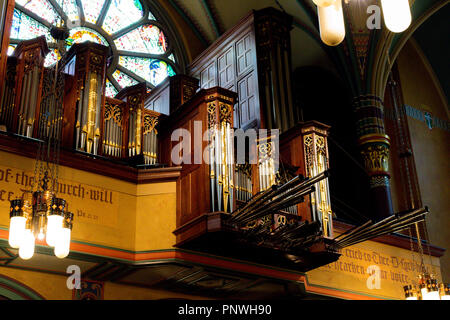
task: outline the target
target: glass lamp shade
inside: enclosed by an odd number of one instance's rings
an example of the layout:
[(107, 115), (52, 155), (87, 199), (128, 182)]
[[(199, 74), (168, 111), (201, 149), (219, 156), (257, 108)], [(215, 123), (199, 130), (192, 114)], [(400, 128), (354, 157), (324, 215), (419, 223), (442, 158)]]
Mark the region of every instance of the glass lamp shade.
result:
[(410, 25), (412, 21), (411, 9), (408, 0), (381, 0), (381, 4), (383, 12), (384, 19), (386, 27), (391, 31), (395, 33), (399, 33), (405, 31)]
[(318, 6), (318, 11), (320, 30), (320, 34), (322, 41), (326, 44), (330, 46), (336, 46), (340, 44), (344, 39), (346, 33), (341, 0), (340, 0), (329, 6), (325, 7)]
[(315, 5), (316, 3), (316, 6), (325, 7), (329, 6), (333, 4), (337, 1), (342, 1), (340, 0), (312, 0)]
[(47, 219), (47, 226), (46, 241), (49, 246), (54, 247), (59, 240), (63, 227), (63, 217), (59, 215), (49, 215)]
[(415, 288), (411, 285), (407, 285), (409, 286), (404, 286), (405, 296), (406, 300), (418, 300), (417, 297)]
[(32, 258), (34, 254), (35, 248), (35, 238), (33, 233), (31, 229), (26, 229), (24, 233), (23, 238), (20, 245), (19, 254), (20, 258), (24, 260), (28, 260)]
[(64, 199), (56, 198), (52, 198), (50, 207), (49, 205), (49, 210), (47, 218), (47, 227), (46, 242), (50, 246), (54, 248), (60, 236), (59, 234), (64, 226), (64, 218), (66, 207), (66, 202)]
[(60, 231), (59, 236), (54, 249), (55, 256), (61, 259), (65, 258), (69, 255), (70, 251), (71, 237), (71, 229), (69, 228), (62, 228), (61, 233)]
[(440, 294), (441, 300), (450, 300), (450, 284), (441, 284)]
[(22, 240), (24, 236), (26, 228), (26, 224), (27, 220), (25, 217), (17, 216), (16, 217), (12, 217), (10, 220), (9, 237), (9, 244), (12, 248), (17, 249), (19, 248)]
[(427, 293), (423, 294), (423, 300), (440, 300), (440, 296), (438, 291), (428, 291)]

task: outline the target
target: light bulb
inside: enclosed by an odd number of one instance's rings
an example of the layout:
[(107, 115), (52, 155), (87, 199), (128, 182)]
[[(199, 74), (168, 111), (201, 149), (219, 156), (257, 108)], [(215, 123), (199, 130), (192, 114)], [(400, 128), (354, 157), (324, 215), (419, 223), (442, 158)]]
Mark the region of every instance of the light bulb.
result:
[(412, 19), (410, 6), (408, 0), (381, 0), (381, 4), (383, 12), (384, 19), (386, 27), (391, 31), (395, 33), (399, 33), (404, 31), (410, 26)]
[(63, 217), (59, 215), (52, 215), (48, 216), (47, 224), (47, 228), (46, 241), (49, 246), (54, 247), (57, 242), (59, 237), (59, 233), (61, 232), (63, 225)]
[(440, 296), (438, 291), (431, 291), (427, 292), (424, 296), (423, 294), (423, 300), (440, 300)]
[(9, 238), (9, 244), (12, 248), (17, 249), (20, 247), (20, 244), (24, 236), (25, 231), (26, 227), (26, 223), (27, 219), (25, 217), (15, 216), (17, 217), (13, 217), (10, 219)]
[(428, 294), (428, 290), (425, 286), (425, 288), (421, 288), (421, 295), (423, 300), (427, 300), (425, 298)]
[(71, 229), (69, 228), (62, 228), (61, 232), (59, 233), (59, 237), (56, 243), (54, 251), (56, 257), (60, 258), (61, 259), (65, 258), (69, 255), (70, 251), (71, 237)]
[(320, 34), (322, 41), (326, 44), (330, 46), (336, 46), (340, 44), (344, 39), (346, 33), (344, 20), (342, 6), (342, 0), (338, 0), (333, 4), (329, 6), (325, 7), (318, 7), (318, 11), (320, 30)]
[(35, 248), (35, 238), (31, 230), (30, 229), (26, 229), (24, 233), (24, 235), (20, 245), (19, 254), (20, 258), (24, 260), (28, 260), (32, 258), (34, 254)]
[(335, 3), (337, 1), (335, 0), (312, 0), (316, 5), (322, 7), (326, 7), (331, 5)]

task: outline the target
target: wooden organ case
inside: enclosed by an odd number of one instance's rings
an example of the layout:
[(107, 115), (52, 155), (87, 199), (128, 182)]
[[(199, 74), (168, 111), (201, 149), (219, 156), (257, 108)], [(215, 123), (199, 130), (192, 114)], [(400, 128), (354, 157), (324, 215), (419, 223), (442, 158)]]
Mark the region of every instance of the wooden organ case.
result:
[[(64, 86), (60, 90), (64, 108), (62, 117), (57, 119), (62, 127), (62, 144), (64, 149), (92, 160), (103, 159), (140, 170), (161, 167), (182, 167), (177, 184), (177, 228), (174, 232), (178, 247), (307, 271), (339, 259), (339, 254), (332, 246), (332, 218), (327, 181), (328, 175), (327, 126), (317, 123), (297, 123), (290, 90), (290, 50), (289, 35), (291, 19), (283, 13), (271, 8), (253, 12), (190, 65), (190, 75), (177, 75), (167, 79), (149, 93), (145, 83), (125, 88), (113, 98), (105, 97), (106, 72), (110, 53), (107, 47), (89, 42), (73, 45), (63, 58), (60, 66), (64, 71)], [(43, 59), (48, 51), (43, 38), (25, 41), (7, 63), (11, 71), (2, 91), (0, 120), (10, 134), (39, 139), (32, 126), (43, 114), (52, 112), (51, 99), (42, 89), (48, 72), (43, 66)], [(253, 129), (254, 135), (246, 130), (243, 144), (247, 154), (242, 160), (238, 154), (241, 147), (234, 133), (237, 128)], [(24, 114), (21, 102), (25, 98), (23, 92), (32, 92)], [(35, 66), (30, 69), (27, 63), (29, 54), (33, 54)], [(22, 91), (22, 78), (28, 81)], [(18, 120), (10, 114), (21, 114)], [(256, 129), (269, 129), (265, 133)]]

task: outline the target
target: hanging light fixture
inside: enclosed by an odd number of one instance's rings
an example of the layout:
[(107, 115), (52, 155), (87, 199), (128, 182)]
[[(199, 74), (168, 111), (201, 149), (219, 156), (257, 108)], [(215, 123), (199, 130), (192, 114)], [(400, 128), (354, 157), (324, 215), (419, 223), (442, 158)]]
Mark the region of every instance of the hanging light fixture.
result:
[(335, 3), (338, 0), (312, 0), (314, 4), (316, 4), (318, 6), (322, 7), (326, 7), (331, 5)]
[(342, 5), (342, 0), (338, 0), (333, 3), (327, 6), (318, 6), (318, 11), (320, 30), (320, 34), (322, 41), (326, 44), (330, 46), (336, 46), (340, 44), (345, 38), (346, 33)]
[[(407, 300), (450, 300), (449, 290), (450, 288), (448, 284), (442, 284), (438, 285), (438, 282), (434, 275), (430, 274), (425, 267), (424, 260), (424, 256), (422, 242), (419, 230), (419, 226), (416, 222), (415, 227), (420, 257), (421, 267), (421, 272), (418, 278), (418, 286), (411, 285), (404, 286), (405, 298)], [(410, 232), (411, 250), (414, 262), (414, 255), (412, 238)], [(425, 222), (424, 221), (425, 234), (427, 234)], [(431, 261), (431, 254), (430, 259)]]
[(383, 12), (384, 19), (386, 27), (391, 31), (395, 33), (399, 33), (405, 31), (410, 25), (412, 21), (411, 11), (409, 3), (409, 0), (381, 0), (381, 4)]
[(439, 292), (441, 299), (442, 300), (450, 300), (450, 284), (442, 284), (441, 283)]
[[(342, 1), (343, 1), (347, 4), (350, 0), (311, 0), (317, 6), (321, 38), (324, 43), (330, 46), (337, 46), (345, 39), (345, 24), (342, 5)], [(381, 0), (381, 5), (386, 26), (391, 32), (398, 33), (405, 31), (410, 25), (412, 21), (411, 8), (410, 10), (409, 0)], [(358, 0), (351, 0), (353, 1), (360, 1)]]
[[(19, 249), (19, 257), (24, 260), (28, 260), (32, 258), (35, 252), (35, 246), (36, 240), (41, 241), (45, 240), (50, 247), (54, 247), (54, 253), (59, 258), (66, 258), (70, 251), (71, 233), (74, 215), (67, 210), (68, 205), (65, 200), (57, 197), (58, 187), (59, 160), (63, 112), (62, 97), (64, 91), (64, 75), (57, 62), (50, 74), (53, 75), (52, 101), (48, 104), (49, 108), (46, 113), (42, 113), (39, 122), (39, 138), (34, 177), (30, 190), (24, 193), (22, 197), (11, 201), (10, 214), (9, 245), (15, 249)], [(56, 40), (59, 53), (62, 57), (65, 52), (66, 43), (69, 33), (62, 19), (57, 25), (50, 30), (52, 37)]]

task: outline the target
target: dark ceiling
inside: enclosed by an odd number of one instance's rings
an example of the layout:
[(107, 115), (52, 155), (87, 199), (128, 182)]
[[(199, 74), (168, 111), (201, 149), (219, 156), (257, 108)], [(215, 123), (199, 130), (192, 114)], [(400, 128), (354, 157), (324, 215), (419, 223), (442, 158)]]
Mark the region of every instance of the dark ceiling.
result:
[(418, 29), (413, 36), (419, 45), (429, 61), (435, 73), (439, 80), (447, 98), (447, 102), (450, 101), (450, 4), (448, 4), (432, 16), (422, 25)]

